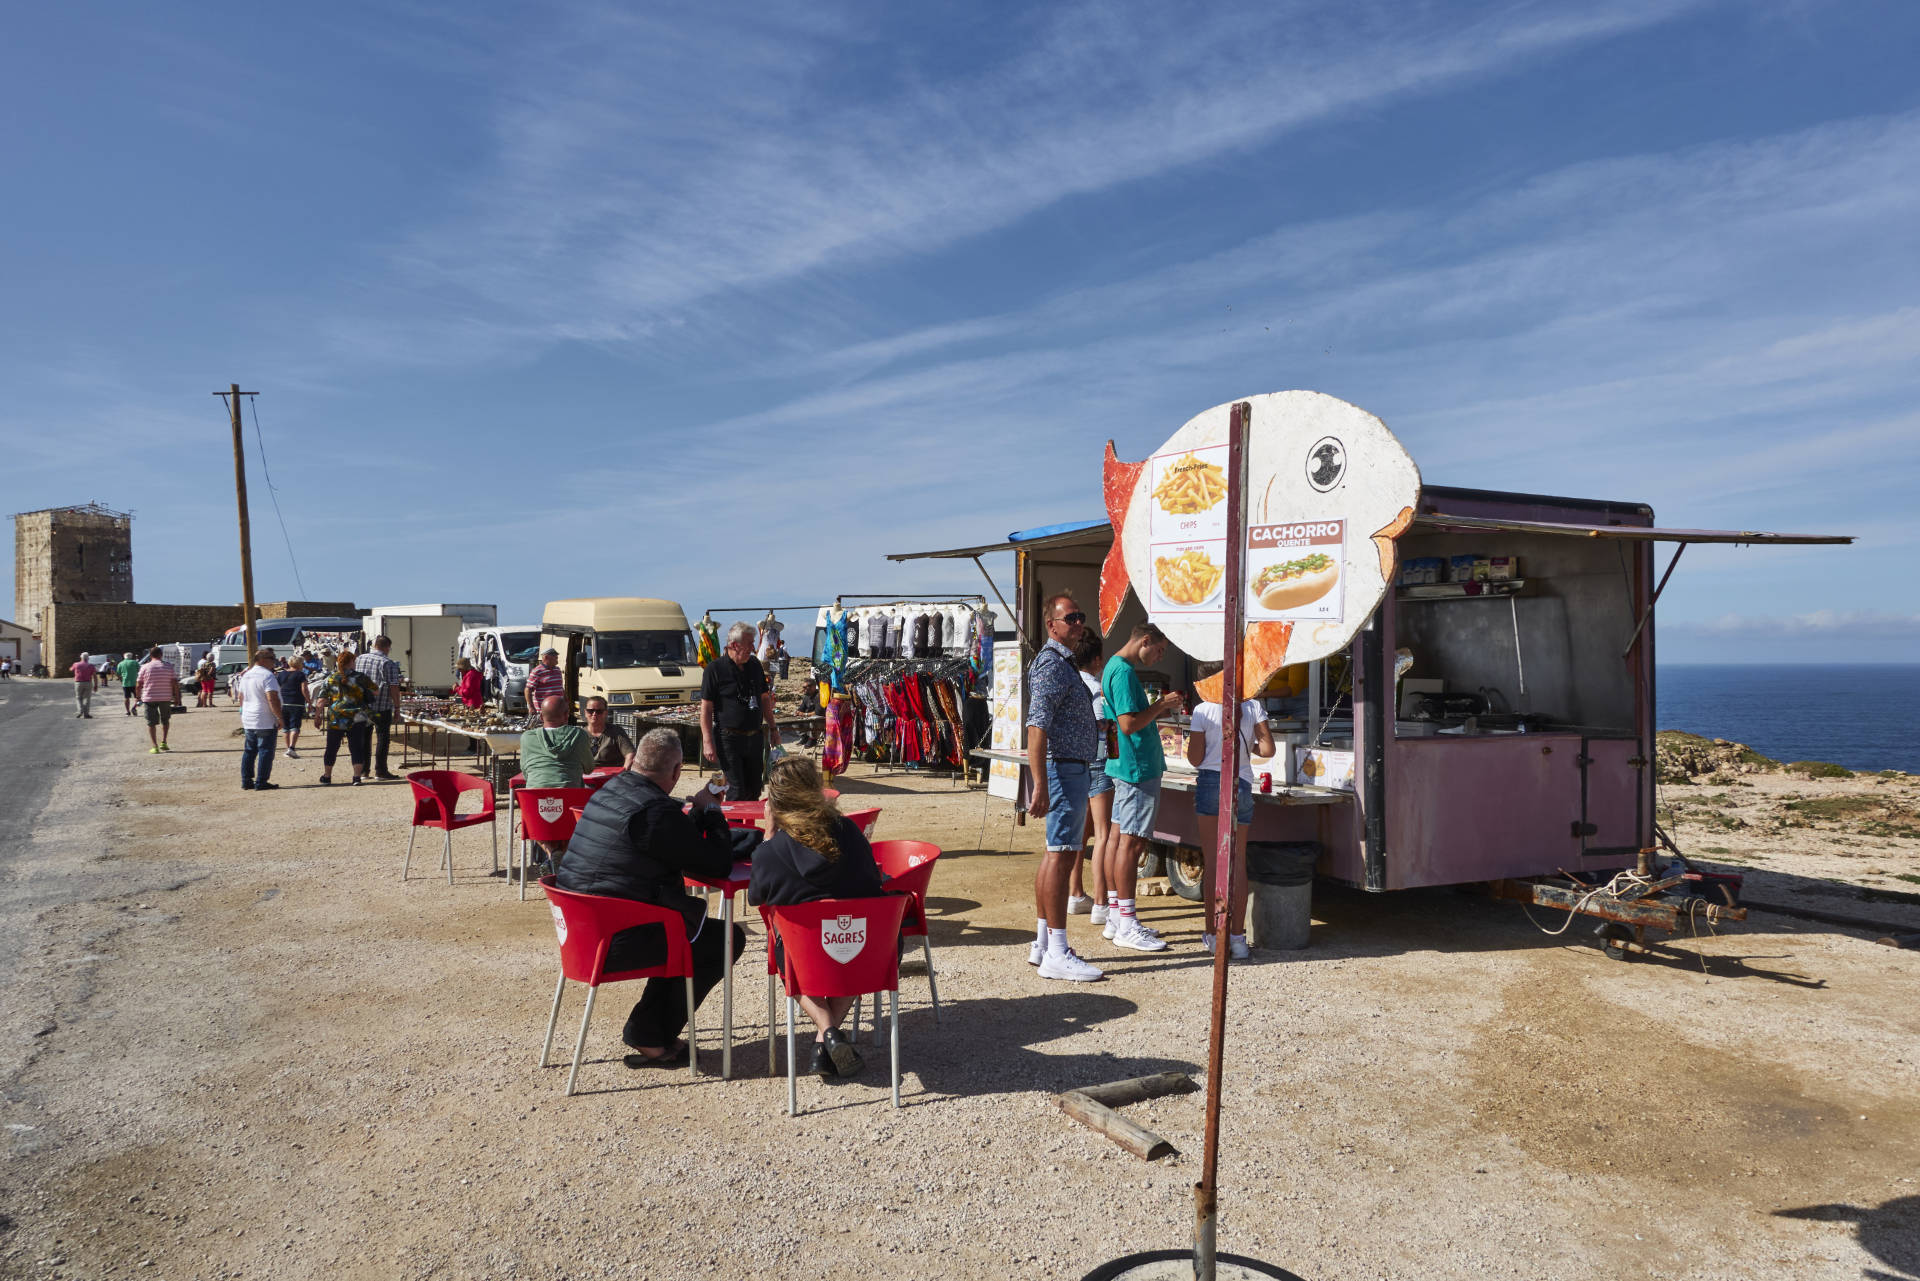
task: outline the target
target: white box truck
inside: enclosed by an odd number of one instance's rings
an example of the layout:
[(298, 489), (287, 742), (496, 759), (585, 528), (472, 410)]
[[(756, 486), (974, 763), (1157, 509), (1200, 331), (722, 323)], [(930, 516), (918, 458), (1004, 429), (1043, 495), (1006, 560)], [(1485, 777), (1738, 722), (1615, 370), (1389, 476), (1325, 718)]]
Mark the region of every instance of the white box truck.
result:
[(495, 604), (475, 603), (425, 603), (377, 607), (370, 612), (370, 616), (391, 616), (400, 615), (457, 617), (468, 628), (497, 625), (498, 609)]
[(399, 664), (407, 683), (414, 692), (445, 693), (454, 686), (454, 655), (459, 636), (465, 624), (460, 617), (453, 615), (415, 615), (384, 613), (377, 610), (369, 614), (365, 622), (365, 637), (368, 648), (377, 636), (386, 635), (392, 642), (390, 657)]

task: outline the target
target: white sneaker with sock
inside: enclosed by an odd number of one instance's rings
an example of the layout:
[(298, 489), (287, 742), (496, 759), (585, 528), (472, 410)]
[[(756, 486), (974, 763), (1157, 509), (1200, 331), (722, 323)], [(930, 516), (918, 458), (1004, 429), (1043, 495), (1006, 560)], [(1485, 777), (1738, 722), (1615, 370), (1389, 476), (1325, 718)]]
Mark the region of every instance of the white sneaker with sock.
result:
[(1235, 934), (1230, 936), (1229, 945), (1229, 954), (1231, 959), (1235, 961), (1244, 961), (1250, 959), (1250, 950), (1245, 935)]
[(1038, 966), (1042, 964), (1045, 954), (1045, 950), (1042, 944), (1036, 942), (1031, 944), (1027, 964), (1034, 966)]
[(1090, 910), (1090, 922), (1095, 925), (1104, 925), (1108, 917), (1108, 908), (1103, 904), (1095, 903)]
[(1091, 897), (1083, 895), (1070, 895), (1067, 901), (1066, 910), (1068, 914), (1088, 914), (1093, 907), (1093, 901)]
[(1215, 949), (1215, 934), (1208, 932), (1202, 934), (1202, 946), (1205, 951), (1212, 953)]

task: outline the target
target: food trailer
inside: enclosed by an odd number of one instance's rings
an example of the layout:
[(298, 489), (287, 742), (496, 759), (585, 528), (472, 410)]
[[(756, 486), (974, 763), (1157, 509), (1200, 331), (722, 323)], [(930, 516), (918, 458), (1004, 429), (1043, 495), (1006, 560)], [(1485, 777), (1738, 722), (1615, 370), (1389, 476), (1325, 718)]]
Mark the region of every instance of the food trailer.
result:
[[(1371, 892), (1486, 882), (1497, 896), (1578, 911), (1607, 921), (1608, 950), (1618, 956), (1618, 939), (1697, 918), (1740, 919), (1730, 895), (1704, 905), (1672, 891), (1689, 888), (1654, 874), (1655, 604), (1682, 552), (1692, 543), (1844, 543), (1849, 537), (1659, 528), (1647, 504), (1422, 485), (1412, 517), (1395, 536), (1398, 572), (1349, 648), (1269, 686), (1264, 697), (1279, 751), (1258, 788), (1251, 840), (1319, 844), (1318, 874)], [(1021, 530), (994, 544), (889, 556), (894, 560), (1014, 554), (1013, 604), (1026, 657), (1044, 642), (1043, 601), (1066, 592), (1091, 611), (1116, 531), (1107, 519)], [(1176, 890), (1197, 899), (1201, 856), (1185, 751), (1169, 750), (1154, 849)], [(1194, 660), (1171, 646), (1159, 670), (1142, 681), (1191, 690)], [(1106, 629), (1109, 654), (1148, 613), (1131, 590)], [(989, 756), (1021, 774), (1022, 744), (998, 741)], [(1605, 890), (1614, 873), (1637, 868), (1642, 875), (1621, 893)], [(1654, 556), (1658, 542), (1675, 546), (1663, 570)]]

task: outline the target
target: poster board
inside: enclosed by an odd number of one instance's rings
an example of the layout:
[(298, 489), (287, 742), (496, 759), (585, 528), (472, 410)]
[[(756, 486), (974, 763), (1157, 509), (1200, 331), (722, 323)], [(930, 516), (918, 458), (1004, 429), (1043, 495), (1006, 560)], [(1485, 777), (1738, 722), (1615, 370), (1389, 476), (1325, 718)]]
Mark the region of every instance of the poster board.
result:
[[(992, 681), (989, 699), (992, 718), (990, 744), (995, 750), (1017, 752), (1024, 750), (1021, 646), (1016, 642), (996, 643), (993, 653)], [(988, 790), (990, 795), (1017, 801), (1020, 769), (1010, 761), (990, 760), (989, 765)]]

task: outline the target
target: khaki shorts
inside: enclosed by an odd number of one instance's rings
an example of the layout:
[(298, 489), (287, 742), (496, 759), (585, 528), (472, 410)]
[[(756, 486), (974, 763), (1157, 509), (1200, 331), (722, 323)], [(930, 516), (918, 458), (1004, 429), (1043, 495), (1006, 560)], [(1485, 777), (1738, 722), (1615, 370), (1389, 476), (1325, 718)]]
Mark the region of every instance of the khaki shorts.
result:
[(145, 703), (144, 707), (146, 721), (149, 726), (170, 726), (172, 707), (170, 703)]

